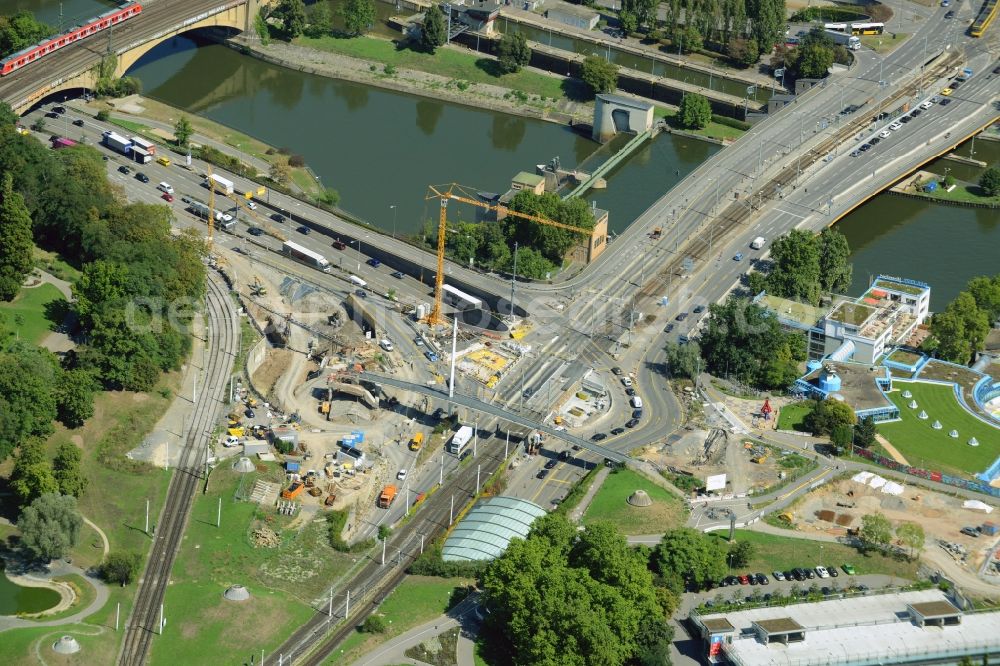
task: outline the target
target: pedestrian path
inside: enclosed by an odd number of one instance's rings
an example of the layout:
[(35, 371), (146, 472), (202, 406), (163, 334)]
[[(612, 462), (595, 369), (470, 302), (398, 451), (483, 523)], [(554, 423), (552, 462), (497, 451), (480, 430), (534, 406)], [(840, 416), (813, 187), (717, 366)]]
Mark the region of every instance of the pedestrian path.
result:
[(578, 505), (571, 510), (568, 516), (571, 522), (579, 523), (593, 499), (610, 472), (609, 468), (605, 466), (599, 470), (590, 486)]

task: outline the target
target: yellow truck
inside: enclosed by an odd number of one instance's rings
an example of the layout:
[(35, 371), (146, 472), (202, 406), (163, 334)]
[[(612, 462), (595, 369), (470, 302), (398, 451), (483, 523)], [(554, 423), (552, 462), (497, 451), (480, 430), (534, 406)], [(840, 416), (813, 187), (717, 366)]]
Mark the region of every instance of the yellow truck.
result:
[(417, 432), (411, 439), (409, 443), (409, 450), (414, 451), (418, 451), (421, 449), (424, 438), (424, 432)]

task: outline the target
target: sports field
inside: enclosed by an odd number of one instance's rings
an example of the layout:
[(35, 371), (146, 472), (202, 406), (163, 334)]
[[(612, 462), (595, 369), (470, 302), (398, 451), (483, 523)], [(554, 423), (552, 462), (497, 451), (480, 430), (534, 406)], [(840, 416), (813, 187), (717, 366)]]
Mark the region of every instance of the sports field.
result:
[[(894, 391), (888, 396), (900, 408), (902, 421), (879, 425), (879, 430), (907, 459), (911, 465), (946, 472), (958, 472), (967, 475), (980, 472), (989, 467), (1000, 454), (1000, 428), (991, 426), (968, 413), (960, 404), (950, 386), (912, 382), (894, 381)], [(969, 446), (968, 442), (973, 436), (980, 442), (978, 447)], [(927, 412), (929, 419), (921, 420), (917, 416), (922, 410)], [(940, 421), (942, 428), (938, 430), (931, 428), (934, 421)], [(912, 399), (903, 398), (902, 393), (908, 390), (912, 393)], [(958, 430), (958, 438), (949, 437), (951, 429)], [(908, 405), (914, 399), (919, 407), (911, 409)]]

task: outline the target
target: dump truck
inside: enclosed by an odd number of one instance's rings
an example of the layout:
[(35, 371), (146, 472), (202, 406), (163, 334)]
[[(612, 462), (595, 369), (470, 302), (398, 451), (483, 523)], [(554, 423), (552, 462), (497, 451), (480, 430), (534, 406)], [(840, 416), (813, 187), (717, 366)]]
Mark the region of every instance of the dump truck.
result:
[(414, 451), (418, 451), (421, 449), (424, 438), (424, 432), (419, 432), (414, 434), (409, 443), (409, 450)]
[(383, 489), (378, 498), (377, 506), (381, 508), (389, 508), (395, 500), (397, 493), (397, 486), (389, 484)]

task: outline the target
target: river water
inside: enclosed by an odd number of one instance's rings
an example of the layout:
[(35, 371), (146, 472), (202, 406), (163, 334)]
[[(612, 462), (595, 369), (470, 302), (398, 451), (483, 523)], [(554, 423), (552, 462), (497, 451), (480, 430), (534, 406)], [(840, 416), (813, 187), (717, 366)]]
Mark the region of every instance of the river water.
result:
[(108, 0), (67, 0), (63, 3), (59, 0), (0, 0), (0, 15), (6, 16), (21, 10), (27, 10), (33, 12), (36, 18), (58, 30), (65, 29), (105, 12), (118, 6), (118, 3)]

